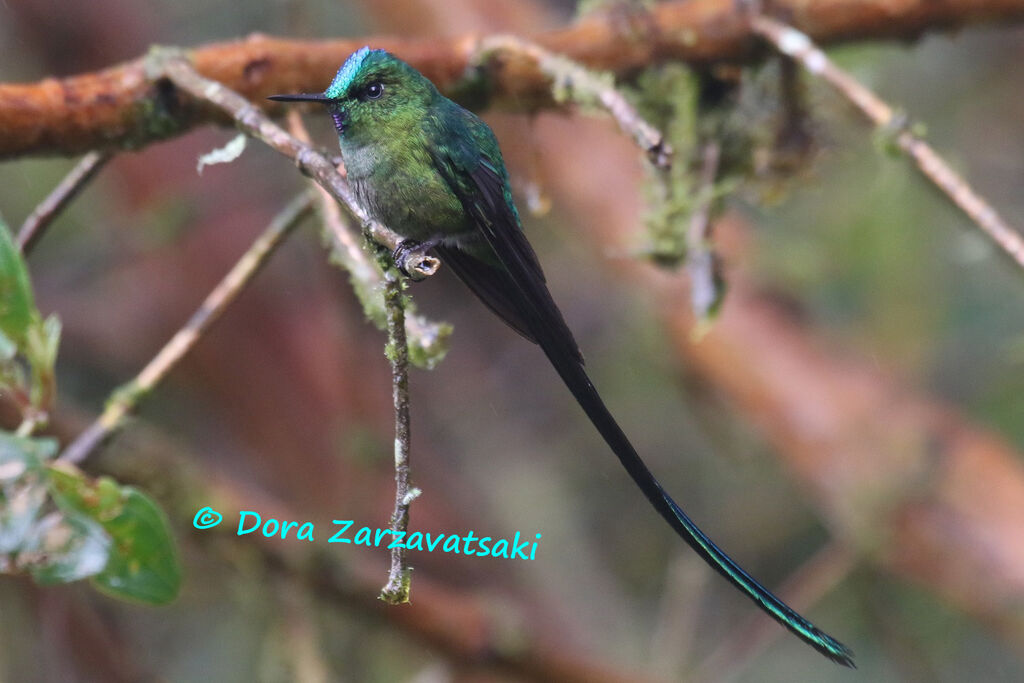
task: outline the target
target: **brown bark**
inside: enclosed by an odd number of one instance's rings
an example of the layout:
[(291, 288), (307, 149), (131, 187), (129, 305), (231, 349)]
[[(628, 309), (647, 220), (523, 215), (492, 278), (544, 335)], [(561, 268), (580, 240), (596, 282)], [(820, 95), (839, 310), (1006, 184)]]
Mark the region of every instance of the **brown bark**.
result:
[[(61, 79), (49, 78), (32, 84), (0, 84), (0, 159), (29, 154), (74, 154), (94, 149), (139, 147), (177, 134), (198, 123), (217, 119), (214, 113), (188, 105), (172, 87), (154, 87), (147, 77), (144, 57), (102, 71)], [(618, 13), (589, 16), (571, 26), (533, 36), (536, 43), (593, 67), (621, 74), (653, 62), (675, 59), (698, 63), (749, 57), (756, 43), (732, 0), (696, 0), (659, 4), (648, 13), (628, 16)], [(275, 92), (319, 91), (348, 54), (366, 43), (396, 52), (448, 91), (463, 78), (468, 59), (475, 49), (475, 36), (427, 42), (378, 37), (333, 41), (290, 41), (255, 35), (244, 40), (203, 46), (191, 53), (200, 72), (255, 101)], [(777, 0), (771, 10), (824, 45), (857, 38), (912, 38), (929, 29), (958, 27), (984, 21), (1012, 21), (1024, 18), (1024, 0)], [(522, 109), (553, 106), (547, 82), (532, 62), (522, 57), (497, 60), (488, 77), (491, 96)]]

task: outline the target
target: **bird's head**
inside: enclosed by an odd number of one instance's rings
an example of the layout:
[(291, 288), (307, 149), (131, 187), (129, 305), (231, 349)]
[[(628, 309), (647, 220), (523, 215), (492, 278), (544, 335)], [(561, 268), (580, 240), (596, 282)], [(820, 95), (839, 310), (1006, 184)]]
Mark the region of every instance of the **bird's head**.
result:
[(372, 136), (389, 136), (398, 134), (405, 128), (419, 121), (439, 94), (433, 84), (415, 69), (385, 50), (374, 50), (364, 47), (350, 55), (325, 91), (319, 94), (274, 95), (267, 99), (279, 101), (313, 101), (325, 104), (334, 121), (338, 133), (342, 138)]

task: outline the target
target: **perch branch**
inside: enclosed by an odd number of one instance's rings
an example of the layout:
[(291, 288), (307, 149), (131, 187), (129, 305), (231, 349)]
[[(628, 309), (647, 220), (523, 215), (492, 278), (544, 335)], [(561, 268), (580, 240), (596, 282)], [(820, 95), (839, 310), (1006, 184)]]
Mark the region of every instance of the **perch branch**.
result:
[[(410, 426), (409, 393), (409, 347), (407, 335), (408, 318), (402, 280), (390, 272), (386, 277), (377, 262), (371, 259), (362, 246), (365, 240), (355, 240), (356, 233), (345, 224), (338, 202), (319, 185), (315, 185), (326, 232), (335, 258), (350, 274), (354, 288), (367, 311), (381, 300), (374, 292), (382, 289), (385, 325), (388, 336), (386, 351), (392, 370), (392, 386), (395, 432), (394, 448), (396, 496), (390, 529), (404, 536), (407, 531), (411, 501), (419, 494), (419, 489), (409, 489)], [(409, 603), (410, 569), (406, 564), (404, 548), (393, 548), (388, 581), (379, 597), (390, 604)], [(298, 139), (308, 143), (308, 134), (297, 110), (289, 113), (289, 129)]]
[(90, 151), (80, 161), (41, 203), (33, 210), (20, 227), (17, 238), (19, 247), (24, 254), (28, 254), (48, 226), (109, 160), (113, 155), (106, 152)]
[[(167, 84), (154, 85), (146, 70), (144, 57), (97, 72), (62, 79), (50, 78), (31, 84), (0, 84), (0, 159), (29, 154), (77, 154), (94, 149), (135, 148), (179, 134), (202, 122), (230, 122), (218, 111), (185, 103)], [(612, 14), (593, 13), (567, 27), (530, 37), (530, 42), (592, 68), (623, 75), (649, 64), (671, 60), (703, 63), (752, 57), (751, 27), (736, 9), (735, 0), (694, 0), (660, 3), (628, 23)], [(374, 37), (333, 41), (284, 40), (255, 35), (244, 40), (214, 44), (190, 52), (199, 73), (255, 101), (275, 92), (320, 91), (349, 53), (366, 44), (389, 49), (404, 58), (449, 93), (465, 81), (466, 69), (479, 42), (474, 38), (421, 41)], [(1024, 19), (1024, 0), (774, 0), (772, 9), (822, 45), (857, 39), (914, 38), (926, 30), (954, 28), (985, 21), (1009, 22)], [(524, 111), (554, 106), (549, 79), (531, 58), (512, 55), (487, 72), (489, 99)]]
[(274, 218), (263, 233), (208, 296), (188, 321), (157, 354), (132, 381), (116, 390), (108, 402), (102, 414), (73, 441), (67, 447), (60, 457), (64, 462), (79, 463), (125, 424), (127, 418), (141, 399), (159, 383), (167, 374), (194, 346), (252, 279), (275, 249), (290, 232), (312, 210), (312, 195), (303, 194), (288, 205)]
[[(396, 493), (394, 510), (391, 519), (391, 529), (394, 538), (402, 538), (407, 533), (410, 503), (420, 494), (419, 489), (410, 487), (410, 450), (409, 359), (405, 328), (404, 287), (402, 278), (389, 273), (385, 294), (388, 338), (387, 353), (392, 369), (392, 389), (395, 419), (395, 436), (394, 449)], [(409, 602), (411, 568), (406, 565), (406, 550), (402, 547), (392, 548), (388, 582), (381, 591), (380, 598), (391, 605)]]
[(907, 126), (903, 116), (849, 74), (839, 68), (803, 32), (759, 13), (750, 17), (751, 28), (772, 43), (780, 52), (800, 62), (808, 72), (823, 79), (856, 106), (881, 132), (895, 134), (895, 145), (914, 162), (921, 173), (926, 177), (958, 207), (1006, 254), (1019, 266), (1024, 268), (1024, 235), (1011, 228), (991, 205), (979, 195), (925, 142)]

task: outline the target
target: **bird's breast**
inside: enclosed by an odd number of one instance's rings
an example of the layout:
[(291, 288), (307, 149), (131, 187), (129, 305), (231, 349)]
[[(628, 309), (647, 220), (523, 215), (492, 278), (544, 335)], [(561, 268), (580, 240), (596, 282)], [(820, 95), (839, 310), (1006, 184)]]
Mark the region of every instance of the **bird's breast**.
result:
[(371, 216), (392, 230), (409, 239), (425, 240), (440, 236), (456, 236), (471, 229), (460, 202), (436, 169), (427, 151), (406, 146), (390, 145), (343, 145), (342, 150), (347, 174), (359, 201)]

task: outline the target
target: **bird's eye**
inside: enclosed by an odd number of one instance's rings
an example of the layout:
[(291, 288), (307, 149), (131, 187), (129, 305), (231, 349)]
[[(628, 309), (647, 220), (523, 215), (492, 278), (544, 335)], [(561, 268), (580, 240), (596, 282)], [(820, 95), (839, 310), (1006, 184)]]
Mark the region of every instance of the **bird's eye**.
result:
[(383, 85), (379, 82), (375, 82), (368, 85), (365, 90), (365, 94), (368, 99), (379, 99), (382, 95), (384, 90)]

